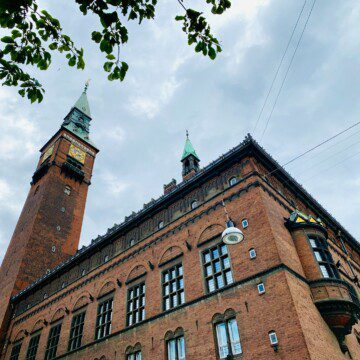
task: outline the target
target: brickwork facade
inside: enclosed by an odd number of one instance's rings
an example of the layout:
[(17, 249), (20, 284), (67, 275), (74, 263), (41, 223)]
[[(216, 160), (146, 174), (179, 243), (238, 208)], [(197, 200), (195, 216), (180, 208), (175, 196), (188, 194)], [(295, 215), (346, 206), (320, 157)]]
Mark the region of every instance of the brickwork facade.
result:
[[(271, 159), (250, 137), (241, 145), (207, 167), (196, 172), (179, 185), (174, 184), (160, 199), (151, 201), (139, 213), (135, 213), (94, 240), (89, 247), (78, 251), (40, 280), (11, 298), (12, 315), (1, 359), (31, 359), (28, 352), (36, 347), (36, 359), (139, 359), (140, 353), (142, 359), (296, 359), (360, 359), (358, 317), (360, 308), (358, 299), (359, 245), (334, 219)], [(86, 192), (77, 188), (77, 181), (67, 201), (77, 210), (78, 220), (67, 221), (63, 233), (77, 245), (83, 209), (78, 203), (85, 205)], [(233, 222), (244, 233), (245, 239), (236, 245), (225, 245), (220, 237), (225, 225), (223, 201)], [(56, 167), (55, 179), (46, 191), (59, 198), (67, 176)], [(42, 218), (55, 226), (62, 216), (57, 209), (61, 203), (47, 203), (49, 218)], [(65, 162), (69, 144), (64, 142), (59, 153)], [(94, 162), (85, 163), (85, 173), (90, 174)], [(70, 256), (74, 248), (70, 242), (63, 252)], [(44, 245), (44, 253), (51, 251), (48, 244)], [(16, 244), (21, 251), (23, 244), (20, 240)], [(34, 348), (35, 339), (40, 340)]]

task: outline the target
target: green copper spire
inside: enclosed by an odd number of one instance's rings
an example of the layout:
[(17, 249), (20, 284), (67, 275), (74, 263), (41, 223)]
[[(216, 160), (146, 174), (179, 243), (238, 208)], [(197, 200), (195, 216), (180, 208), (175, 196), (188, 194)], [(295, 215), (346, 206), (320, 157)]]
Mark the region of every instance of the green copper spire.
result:
[(89, 138), (89, 129), (91, 118), (90, 108), (87, 97), (87, 89), (89, 84), (89, 80), (85, 83), (85, 87), (81, 95), (64, 120), (62, 127), (67, 129), (88, 143), (92, 144)]
[(189, 139), (189, 135), (187, 130), (186, 133), (186, 140), (184, 149), (183, 154), (181, 160), (182, 161), (189, 156), (192, 155), (199, 161), (201, 161), (200, 160), (190, 140)]
[(75, 104), (74, 107), (81, 111), (86, 115), (89, 117), (91, 117), (90, 109), (87, 97), (87, 89), (89, 85), (89, 79), (85, 84), (84, 90), (83, 91), (81, 95)]

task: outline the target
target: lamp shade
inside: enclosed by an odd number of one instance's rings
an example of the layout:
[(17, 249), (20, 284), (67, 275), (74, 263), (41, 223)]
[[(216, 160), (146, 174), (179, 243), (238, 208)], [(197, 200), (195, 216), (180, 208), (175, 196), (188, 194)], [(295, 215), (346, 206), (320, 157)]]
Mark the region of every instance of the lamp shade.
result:
[(231, 220), (230, 220), (226, 222), (227, 228), (223, 231), (222, 235), (222, 239), (225, 244), (230, 245), (236, 244), (241, 242), (244, 238), (244, 235), (240, 229), (236, 228)]

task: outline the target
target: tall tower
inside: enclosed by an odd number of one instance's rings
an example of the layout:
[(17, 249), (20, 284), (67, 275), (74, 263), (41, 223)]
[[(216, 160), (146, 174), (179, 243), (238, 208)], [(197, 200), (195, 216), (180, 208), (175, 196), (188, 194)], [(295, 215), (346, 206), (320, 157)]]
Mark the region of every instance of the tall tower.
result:
[(0, 340), (6, 331), (7, 323), (11, 311), (9, 305), (10, 298), (60, 263), (76, 253), (79, 241), (88, 189), (90, 182), (95, 158), (98, 151), (89, 138), (89, 127), (91, 119), (91, 115), (86, 93), (88, 84), (80, 97), (65, 118), (61, 127), (40, 150), (40, 157), (35, 171), (32, 177), (31, 185), (28, 195), (0, 269)]
[(190, 178), (196, 173), (199, 171), (199, 166), (200, 160), (189, 138), (189, 135), (187, 130), (186, 133), (186, 140), (184, 149), (183, 154), (181, 160), (183, 167), (182, 172), (183, 180), (186, 180)]

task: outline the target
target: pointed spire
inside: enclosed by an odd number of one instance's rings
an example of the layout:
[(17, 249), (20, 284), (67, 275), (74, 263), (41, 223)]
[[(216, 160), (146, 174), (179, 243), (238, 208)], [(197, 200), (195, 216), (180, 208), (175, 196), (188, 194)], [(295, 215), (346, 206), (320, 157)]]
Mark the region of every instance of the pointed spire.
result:
[(87, 90), (89, 85), (90, 79), (88, 79), (85, 84), (84, 90), (83, 91), (81, 95), (77, 101), (74, 106), (76, 108), (82, 112), (89, 117), (91, 117), (90, 109), (87, 97)]
[(186, 131), (186, 140), (184, 149), (183, 154), (181, 160), (182, 161), (189, 156), (192, 155), (199, 161), (201, 161), (200, 160), (189, 138), (189, 133), (187, 129)]
[(91, 116), (90, 109), (87, 97), (87, 92), (90, 80), (87, 80), (83, 91), (81, 95), (65, 118), (62, 126), (78, 136), (87, 142), (91, 143), (89, 136), (89, 128), (91, 120)]

